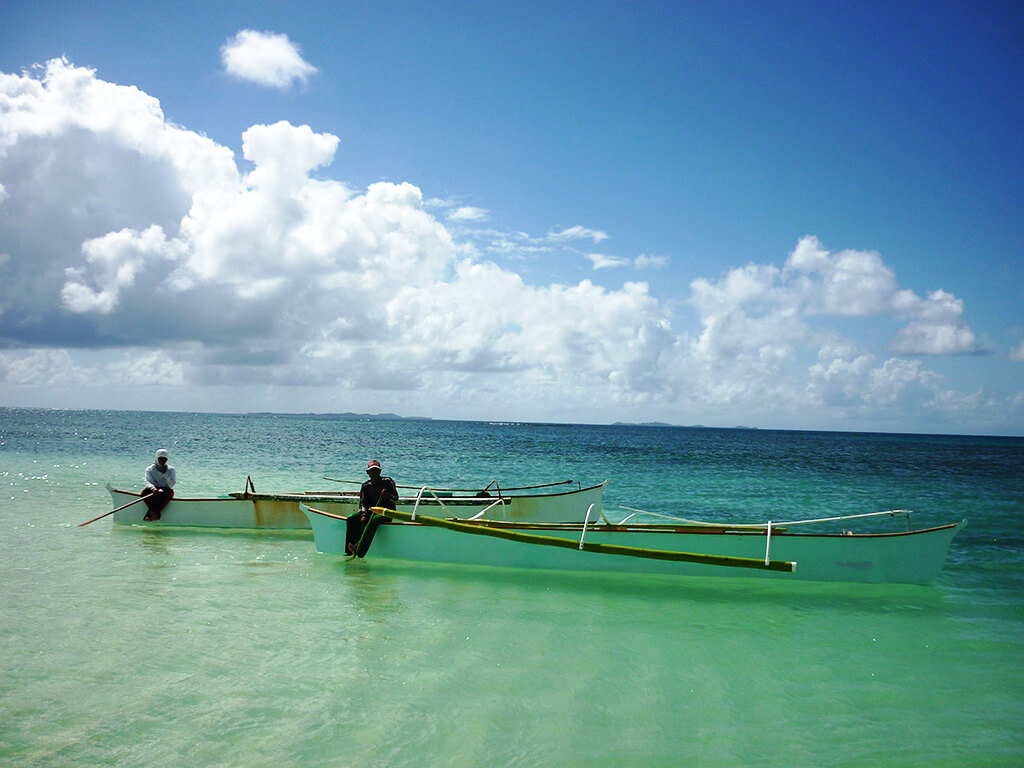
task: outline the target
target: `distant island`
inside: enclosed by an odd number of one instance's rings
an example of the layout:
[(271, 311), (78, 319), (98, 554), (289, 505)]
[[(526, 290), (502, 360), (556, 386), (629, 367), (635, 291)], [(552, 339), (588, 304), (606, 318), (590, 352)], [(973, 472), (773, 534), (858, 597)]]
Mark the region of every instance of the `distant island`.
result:
[[(400, 421), (423, 422), (446, 421), (445, 419), (437, 420), (430, 417), (416, 416), (406, 417), (391, 413), (379, 413), (375, 414), (347, 412), (335, 413), (317, 413), (311, 412), (299, 413), (277, 412), (249, 412), (244, 415), (256, 417), (291, 418), (300, 418), (330, 421)], [(701, 424), (685, 425), (680, 425), (657, 421), (647, 422), (614, 422), (608, 425), (614, 427), (649, 428), (702, 429), (716, 429)], [(752, 430), (757, 430), (758, 427), (742, 426), (726, 427), (721, 429)], [(546, 423), (548, 422), (490, 422), (488, 423), (515, 424)]]

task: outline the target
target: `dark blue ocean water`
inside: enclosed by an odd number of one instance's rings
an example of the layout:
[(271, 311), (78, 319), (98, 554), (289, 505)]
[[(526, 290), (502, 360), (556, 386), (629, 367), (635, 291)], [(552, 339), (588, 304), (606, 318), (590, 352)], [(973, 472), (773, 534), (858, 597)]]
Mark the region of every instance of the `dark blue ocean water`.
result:
[[(1024, 439), (431, 421), (345, 421), (311, 417), (0, 409), (0, 707), (0, 756), (13, 765), (336, 765), (775, 765), (1016, 765), (1024, 752)], [(689, 517), (753, 523), (910, 508), (917, 526), (970, 520), (953, 544), (944, 574), (934, 586), (765, 583), (743, 578), (696, 579), (552, 574), (367, 561), (355, 564), (315, 553), (310, 539), (294, 535), (157, 531), (74, 525), (110, 509), (104, 484), (135, 488), (156, 447), (169, 449), (183, 496), (241, 491), (249, 475), (261, 492), (338, 488), (324, 477), (359, 480), (367, 458), (379, 458), (400, 484), (476, 487), (497, 479), (504, 487), (570, 478), (587, 485), (607, 479), (606, 515), (627, 507)]]

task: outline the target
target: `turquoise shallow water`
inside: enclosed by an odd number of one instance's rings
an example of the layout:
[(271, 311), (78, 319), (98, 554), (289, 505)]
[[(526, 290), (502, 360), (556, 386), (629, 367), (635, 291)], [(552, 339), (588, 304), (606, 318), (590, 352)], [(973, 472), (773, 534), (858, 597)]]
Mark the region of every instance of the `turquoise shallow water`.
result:
[[(420, 766), (707, 765), (1018, 765), (1024, 752), (1024, 534), (1024, 440), (1011, 439), (433, 422), (345, 422), (310, 418), (0, 409), (0, 763), (15, 765), (359, 765)], [(399, 482), (481, 485), (496, 477), (505, 485), (570, 478), (586, 483), (610, 479), (604, 503), (709, 518), (756, 521), (911, 507), (919, 525), (969, 518), (969, 527), (955, 539), (946, 570), (935, 586), (780, 583), (741, 578), (676, 578), (528, 572), (377, 561), (351, 562), (316, 554), (305, 536), (113, 528), (106, 519), (83, 529), (75, 525), (110, 509), (105, 482), (135, 488), (155, 447), (170, 449), (183, 496), (239, 491), (250, 474), (260, 491), (324, 488), (326, 476), (357, 478), (367, 457), (378, 456)]]

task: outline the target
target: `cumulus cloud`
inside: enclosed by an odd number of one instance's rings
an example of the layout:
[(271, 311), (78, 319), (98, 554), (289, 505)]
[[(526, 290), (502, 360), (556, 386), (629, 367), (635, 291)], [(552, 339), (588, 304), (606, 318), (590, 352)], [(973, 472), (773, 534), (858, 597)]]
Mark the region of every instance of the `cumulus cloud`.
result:
[[(17, 311), (0, 317), (0, 334), (11, 342), (134, 348), (145, 338), (184, 359), (196, 343), (210, 348), (261, 349), (246, 365), (225, 365), (226, 354), (161, 378), (170, 382), (189, 376), (253, 381), (253, 367), (280, 367), (266, 379), (282, 382), (313, 381), (352, 388), (413, 388), (433, 371), (532, 371), (553, 383), (592, 367), (597, 381), (633, 382), (666, 344), (668, 320), (643, 283), (612, 292), (589, 283), (535, 288), (494, 264), (471, 261), (443, 224), (427, 211), (420, 188), (408, 183), (374, 183), (361, 192), (336, 181), (312, 179), (311, 172), (332, 163), (339, 138), (285, 122), (250, 127), (243, 135), (243, 153), (252, 170), (240, 173), (230, 154), (205, 139), (187, 140), (163, 118), (157, 102), (134, 89), (108, 84), (60, 59), (49, 63), (41, 77), (7, 77), (5, 97), (18, 100), (17, 120), (2, 122), (7, 153), (0, 166), (5, 183), (13, 168), (39, 162), (26, 148), (35, 140), (56, 148), (82, 139), (124, 152), (124, 173), (156, 162), (186, 195), (186, 204), (157, 205), (136, 215), (90, 221), (94, 233), (51, 250), (39, 270), (26, 269), (18, 278), (31, 284), (30, 271), (50, 276), (31, 287), (42, 303), (16, 300), (14, 283), (5, 294)], [(83, 188), (104, 173), (68, 149), (60, 162), (83, 177)], [(17, 245), (26, 228), (9, 221), (0, 246), (11, 245), (16, 262), (28, 264), (29, 251)], [(132, 190), (113, 190), (105, 204), (115, 213)], [(578, 228), (559, 237), (599, 240), (605, 235)], [(455, 219), (482, 220), (483, 210), (462, 208)], [(52, 231), (62, 212), (54, 205), (51, 222), (38, 230)], [(11, 189), (29, 202), (36, 190)], [(86, 104), (85, 112), (68, 109), (67, 104)]]
[(303, 59), (299, 47), (284, 34), (246, 29), (229, 39), (221, 48), (222, 62), (228, 75), (264, 86), (286, 89), (297, 83), (303, 84), (318, 70)]
[(963, 302), (945, 291), (935, 290), (924, 299), (908, 289), (900, 289), (894, 274), (877, 253), (851, 250), (829, 253), (816, 237), (803, 237), (782, 268), (753, 264), (731, 270), (718, 282), (701, 278), (692, 283), (692, 300), (701, 315), (703, 330), (694, 347), (702, 357), (713, 358), (769, 348), (786, 353), (812, 338), (814, 320), (829, 317), (886, 317), (904, 323), (890, 343), (895, 353), (935, 355), (979, 352), (974, 333), (962, 322)]
[[(658, 300), (644, 282), (628, 282), (615, 290), (588, 280), (572, 283), (527, 279), (509, 267), (567, 253), (602, 268), (665, 266), (667, 257), (622, 258), (578, 249), (610, 239), (606, 232), (577, 225), (537, 236), (474, 227), (490, 218), (485, 209), (427, 200), (415, 184), (380, 182), (359, 190), (325, 177), (342, 139), (285, 121), (249, 127), (242, 135), (243, 171), (228, 148), (166, 120), (157, 100), (135, 88), (105, 82), (60, 58), (28, 73), (0, 76), (0, 349), (0, 375), (3, 386), (192, 387), (277, 390), (292, 407), (336, 409), (380, 397), (381, 410), (398, 410), (395, 402), (509, 411), (535, 418), (593, 417), (612, 408), (650, 407), (664, 413), (699, 406), (714, 414), (736, 408), (801, 414), (808, 408), (866, 413), (899, 409), (992, 407), (990, 402), (958, 397), (920, 360), (901, 357), (978, 351), (961, 299), (941, 289), (923, 296), (899, 286), (894, 271), (873, 251), (830, 252), (815, 237), (802, 238), (783, 265), (751, 264), (691, 283), (687, 316)], [(895, 329), (888, 353), (861, 348), (827, 324), (833, 318), (887, 320)], [(76, 366), (66, 350), (122, 350), (120, 362)], [(262, 408), (259, 401), (232, 394), (235, 407)]]
[(815, 400), (831, 405), (890, 409), (901, 401), (922, 402), (941, 392), (942, 379), (938, 374), (925, 370), (920, 360), (909, 361), (897, 358), (891, 358), (879, 364), (873, 355), (859, 353), (844, 345), (827, 345), (819, 351), (819, 361), (811, 366), (808, 390)]
[[(68, 279), (61, 292), (64, 306), (76, 313), (95, 312), (106, 315), (115, 308), (122, 290), (131, 288), (148, 262), (154, 259), (174, 259), (181, 251), (181, 243), (168, 244), (160, 225), (153, 225), (142, 232), (126, 229), (86, 241), (82, 247), (88, 267), (69, 267), (64, 271)], [(94, 289), (85, 284), (83, 276), (87, 271), (95, 273), (98, 287)]]

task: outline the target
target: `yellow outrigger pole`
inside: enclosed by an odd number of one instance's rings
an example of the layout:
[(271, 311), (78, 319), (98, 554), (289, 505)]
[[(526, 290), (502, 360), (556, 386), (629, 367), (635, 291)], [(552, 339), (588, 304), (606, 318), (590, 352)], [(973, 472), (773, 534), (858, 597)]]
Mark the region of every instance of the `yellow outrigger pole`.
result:
[(708, 565), (757, 569), (792, 573), (796, 571), (796, 561), (768, 561), (758, 558), (746, 558), (639, 548), (635, 547), (587, 542), (579, 542), (563, 538), (524, 533), (481, 525), (473, 525), (416, 514), (415, 519), (411, 513), (376, 507), (370, 511), (390, 519), (427, 525), (470, 534), (490, 536), (519, 542), (545, 546), (553, 546), (596, 553), (672, 561), (690, 562)]

